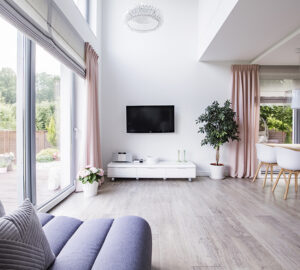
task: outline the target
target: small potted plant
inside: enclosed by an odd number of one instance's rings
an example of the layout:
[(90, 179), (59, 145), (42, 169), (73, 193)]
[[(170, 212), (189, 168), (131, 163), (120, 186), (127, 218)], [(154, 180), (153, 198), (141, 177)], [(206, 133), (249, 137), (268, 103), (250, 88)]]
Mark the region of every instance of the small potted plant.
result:
[(78, 176), (78, 180), (82, 182), (83, 186), (83, 190), (85, 198), (86, 197), (92, 197), (97, 195), (98, 188), (99, 184), (99, 179), (100, 181), (104, 174), (104, 170), (103, 169), (99, 169), (91, 166), (86, 166), (84, 170), (79, 171)]
[(205, 134), (205, 138), (201, 141), (201, 145), (211, 145), (216, 151), (216, 162), (210, 164), (211, 179), (224, 179), (224, 164), (220, 164), (220, 146), (230, 141), (239, 140), (238, 133), (238, 125), (235, 120), (236, 114), (231, 107), (231, 103), (228, 99), (224, 104), (224, 106), (220, 106), (218, 102), (214, 101), (211, 105), (206, 108), (204, 113), (197, 118), (196, 123), (204, 126), (200, 126), (198, 132), (199, 133)]

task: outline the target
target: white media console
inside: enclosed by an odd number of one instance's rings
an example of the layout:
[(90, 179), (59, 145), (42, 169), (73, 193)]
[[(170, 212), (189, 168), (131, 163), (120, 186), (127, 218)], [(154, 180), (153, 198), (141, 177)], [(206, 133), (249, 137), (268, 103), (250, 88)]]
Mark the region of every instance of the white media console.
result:
[(190, 182), (194, 178), (196, 178), (196, 165), (190, 161), (186, 162), (174, 162), (162, 161), (154, 164), (140, 163), (128, 163), (112, 162), (108, 164), (108, 169), (107, 174), (109, 178), (113, 181), (117, 178), (134, 178), (138, 180), (142, 178), (161, 178), (165, 180), (172, 178), (176, 179), (181, 178), (187, 178)]

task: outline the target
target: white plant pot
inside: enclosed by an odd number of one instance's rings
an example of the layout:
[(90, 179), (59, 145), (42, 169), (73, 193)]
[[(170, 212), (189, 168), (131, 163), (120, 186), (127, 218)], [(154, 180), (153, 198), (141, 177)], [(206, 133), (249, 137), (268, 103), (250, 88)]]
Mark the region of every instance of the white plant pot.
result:
[(97, 195), (99, 183), (97, 182), (93, 182), (92, 184), (88, 183), (82, 185), (83, 190), (84, 194), (84, 198), (85, 197), (87, 198), (92, 197)]
[(210, 164), (210, 178), (213, 179), (224, 179), (224, 166), (223, 164), (218, 166), (216, 165)]
[(0, 169), (0, 173), (3, 173), (1, 174), (7, 173), (7, 167), (3, 167), (1, 168)]

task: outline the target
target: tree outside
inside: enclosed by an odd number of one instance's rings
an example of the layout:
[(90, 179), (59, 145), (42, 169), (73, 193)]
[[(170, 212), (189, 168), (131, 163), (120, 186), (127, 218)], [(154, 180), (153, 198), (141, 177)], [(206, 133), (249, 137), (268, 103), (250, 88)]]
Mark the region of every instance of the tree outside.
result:
[(260, 106), (260, 114), (261, 118), (265, 120), (267, 124), (268, 129), (280, 132), (284, 135), (284, 142), (287, 143), (292, 143), (292, 139), (293, 119), (293, 112), (290, 106), (280, 106), (274, 105), (270, 106), (264, 105), (265, 106)]
[[(60, 82), (60, 77), (43, 72), (36, 75), (36, 131), (48, 131), (47, 138), (48, 142), (54, 147), (57, 145), (56, 122), (56, 117), (57, 97), (60, 93), (56, 93)], [(12, 68), (2, 68), (0, 71), (0, 130), (16, 131), (16, 81), (17, 79), (16, 74)]]

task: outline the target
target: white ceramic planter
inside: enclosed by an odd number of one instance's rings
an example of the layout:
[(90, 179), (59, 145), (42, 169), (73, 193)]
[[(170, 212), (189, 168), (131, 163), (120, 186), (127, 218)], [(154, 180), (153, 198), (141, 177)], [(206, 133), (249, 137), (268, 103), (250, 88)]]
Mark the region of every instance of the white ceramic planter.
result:
[(0, 173), (3, 173), (1, 174), (7, 173), (7, 167), (3, 167), (1, 168), (0, 169)]
[(210, 177), (212, 179), (224, 179), (224, 165), (218, 165), (220, 166), (210, 164), (210, 174), (211, 172)]
[(97, 195), (99, 183), (97, 182), (93, 182), (92, 184), (88, 183), (82, 185), (83, 190), (84, 194), (84, 198), (85, 197), (87, 198), (92, 197)]

